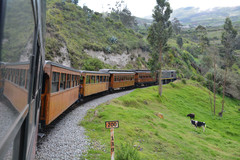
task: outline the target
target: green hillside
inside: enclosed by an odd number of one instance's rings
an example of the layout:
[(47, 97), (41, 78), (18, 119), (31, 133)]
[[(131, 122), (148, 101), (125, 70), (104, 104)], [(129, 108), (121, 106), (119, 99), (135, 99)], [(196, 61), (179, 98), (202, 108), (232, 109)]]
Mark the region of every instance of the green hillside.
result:
[[(85, 6), (83, 8), (72, 3), (64, 2), (61, 0), (47, 0), (47, 19), (46, 23), (47, 27), (46, 48), (46, 59), (51, 60), (57, 56), (61, 56), (60, 49), (62, 47), (65, 45), (69, 54), (72, 67), (79, 69), (81, 67), (86, 63), (92, 61), (90, 57), (85, 54), (84, 49), (90, 49), (96, 51), (103, 51), (108, 54), (115, 53), (121, 54), (124, 51), (130, 51), (137, 48), (147, 49), (147, 45), (141, 34), (135, 32), (131, 29), (124, 26), (120, 21), (116, 21), (107, 16), (97, 12), (92, 11), (92, 10)], [(94, 60), (100, 62), (103, 68), (103, 63), (99, 60)]]
[[(84, 126), (87, 130), (87, 134), (90, 138), (92, 142), (92, 148), (84, 157), (88, 159), (110, 159), (110, 130), (105, 129), (105, 121), (114, 120), (119, 120), (120, 124), (118, 129), (115, 129), (115, 149), (117, 156), (121, 151), (127, 153), (126, 148), (121, 148), (121, 144), (129, 143), (128, 152), (133, 146), (137, 149), (141, 159), (157, 160), (162, 159), (239, 159), (240, 155), (239, 151), (240, 147), (240, 116), (240, 101), (227, 98), (226, 103), (225, 111), (222, 118), (212, 115), (209, 98), (209, 91), (198, 83), (194, 81), (187, 81), (187, 85), (179, 81), (177, 82), (168, 84), (163, 87), (163, 95), (160, 99), (157, 92), (157, 86), (141, 89), (137, 89), (131, 93), (122, 97), (113, 100), (105, 104), (99, 106), (95, 109), (89, 111), (85, 119), (80, 125)], [(195, 129), (190, 123), (189, 118), (185, 116), (190, 113), (195, 113), (196, 117), (195, 120), (206, 122), (207, 126), (205, 133), (201, 128)], [(221, 106), (221, 97), (217, 96), (216, 107), (216, 113), (220, 112)], [(165, 119), (160, 119), (156, 114), (161, 112)]]

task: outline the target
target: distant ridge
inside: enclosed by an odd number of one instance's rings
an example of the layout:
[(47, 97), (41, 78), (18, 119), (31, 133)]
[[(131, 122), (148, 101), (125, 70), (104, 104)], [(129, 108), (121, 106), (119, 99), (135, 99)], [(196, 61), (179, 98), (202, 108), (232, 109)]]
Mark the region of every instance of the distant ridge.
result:
[(230, 17), (233, 22), (240, 23), (240, 6), (236, 6), (238, 7), (222, 7), (224, 8), (219, 7), (206, 10), (201, 10), (198, 8), (192, 7), (180, 8), (176, 10), (174, 10), (172, 15), (171, 18), (173, 19), (174, 17), (178, 18), (181, 22), (182, 24), (187, 25), (191, 25), (195, 26), (201, 24), (201, 25), (210, 26), (216, 26), (223, 25), (224, 21), (226, 17)]

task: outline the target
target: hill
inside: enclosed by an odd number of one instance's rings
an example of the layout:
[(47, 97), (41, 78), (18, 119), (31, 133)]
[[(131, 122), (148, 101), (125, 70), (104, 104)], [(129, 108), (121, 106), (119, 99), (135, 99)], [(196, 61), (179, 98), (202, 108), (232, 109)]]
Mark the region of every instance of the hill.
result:
[(181, 21), (182, 24), (187, 25), (196, 26), (202, 24), (200, 25), (211, 26), (218, 26), (223, 25), (226, 17), (230, 17), (233, 22), (239, 24), (240, 22), (240, 6), (236, 7), (232, 7), (218, 8), (214, 8), (209, 10), (205, 10), (203, 11), (198, 8), (192, 7), (181, 8), (173, 11), (172, 18), (176, 17), (177, 18)]
[(97, 54), (103, 54), (102, 59), (107, 62), (108, 56), (118, 54), (125, 54), (131, 60), (127, 60), (130, 66), (139, 62), (144, 62), (144, 60), (138, 57), (138, 54), (134, 54), (136, 49), (141, 50), (143, 55), (148, 50), (148, 46), (142, 35), (134, 31), (133, 29), (125, 27), (120, 21), (116, 21), (105, 15), (93, 11), (86, 6), (82, 7), (76, 5), (72, 3), (65, 2), (61, 0), (47, 0), (47, 18), (46, 23), (47, 27), (46, 46), (46, 59), (50, 60), (79, 69), (97, 70), (104, 67), (110, 68), (115, 66), (113, 65), (108, 65), (98, 59), (92, 57), (90, 53), (94, 52)]
[[(226, 108), (222, 118), (212, 115), (209, 98), (209, 91), (194, 81), (187, 81), (187, 85), (179, 81), (175, 83), (171, 83), (163, 87), (163, 95), (160, 99), (157, 92), (157, 86), (141, 89), (137, 89), (131, 93), (122, 97), (118, 98), (89, 111), (85, 119), (81, 124), (87, 129), (87, 134), (92, 141), (93, 147), (84, 158), (91, 159), (110, 159), (110, 131), (105, 128), (105, 121), (114, 120), (119, 120), (119, 128), (115, 130), (115, 151), (118, 155), (121, 151), (126, 153), (131, 150), (135, 146), (139, 154), (141, 159), (157, 160), (158, 159), (238, 159), (240, 156), (239, 150), (240, 142), (240, 121), (239, 117), (240, 101), (228, 98), (226, 100)], [(206, 122), (207, 126), (205, 133), (200, 129), (196, 129), (190, 124), (190, 120), (186, 115), (193, 112), (196, 116), (196, 120)], [(221, 108), (221, 97), (217, 95), (216, 108), (216, 113), (220, 112)], [(129, 143), (129, 148), (121, 148), (121, 143)], [(165, 119), (160, 119), (156, 114), (161, 112)]]

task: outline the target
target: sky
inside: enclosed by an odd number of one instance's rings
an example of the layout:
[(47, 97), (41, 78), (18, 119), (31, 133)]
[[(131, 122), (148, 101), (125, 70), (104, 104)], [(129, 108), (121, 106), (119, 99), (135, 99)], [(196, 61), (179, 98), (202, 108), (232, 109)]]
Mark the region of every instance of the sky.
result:
[[(169, 0), (171, 6), (173, 10), (180, 8), (187, 7), (196, 7), (201, 9), (199, 10), (205, 10), (217, 7), (227, 7), (240, 6), (240, 0)], [(156, 4), (156, 0), (124, 0), (132, 14), (133, 15), (139, 17), (144, 17), (152, 15), (152, 11), (154, 7)], [(79, 0), (79, 5), (81, 6), (85, 5), (89, 8), (95, 11), (99, 12), (103, 12), (108, 11), (109, 6), (114, 6), (116, 2), (116, 0)]]

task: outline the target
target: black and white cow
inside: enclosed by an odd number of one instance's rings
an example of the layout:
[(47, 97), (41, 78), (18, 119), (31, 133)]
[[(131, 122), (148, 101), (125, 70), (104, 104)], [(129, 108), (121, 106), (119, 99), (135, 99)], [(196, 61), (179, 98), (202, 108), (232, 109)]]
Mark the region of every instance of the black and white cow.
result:
[(186, 116), (191, 118), (189, 119), (194, 119), (195, 118), (195, 114), (193, 113), (191, 113)]
[(191, 124), (195, 126), (197, 128), (198, 127), (202, 127), (203, 129), (203, 133), (205, 131), (206, 123), (204, 122), (202, 122), (191, 120)]

